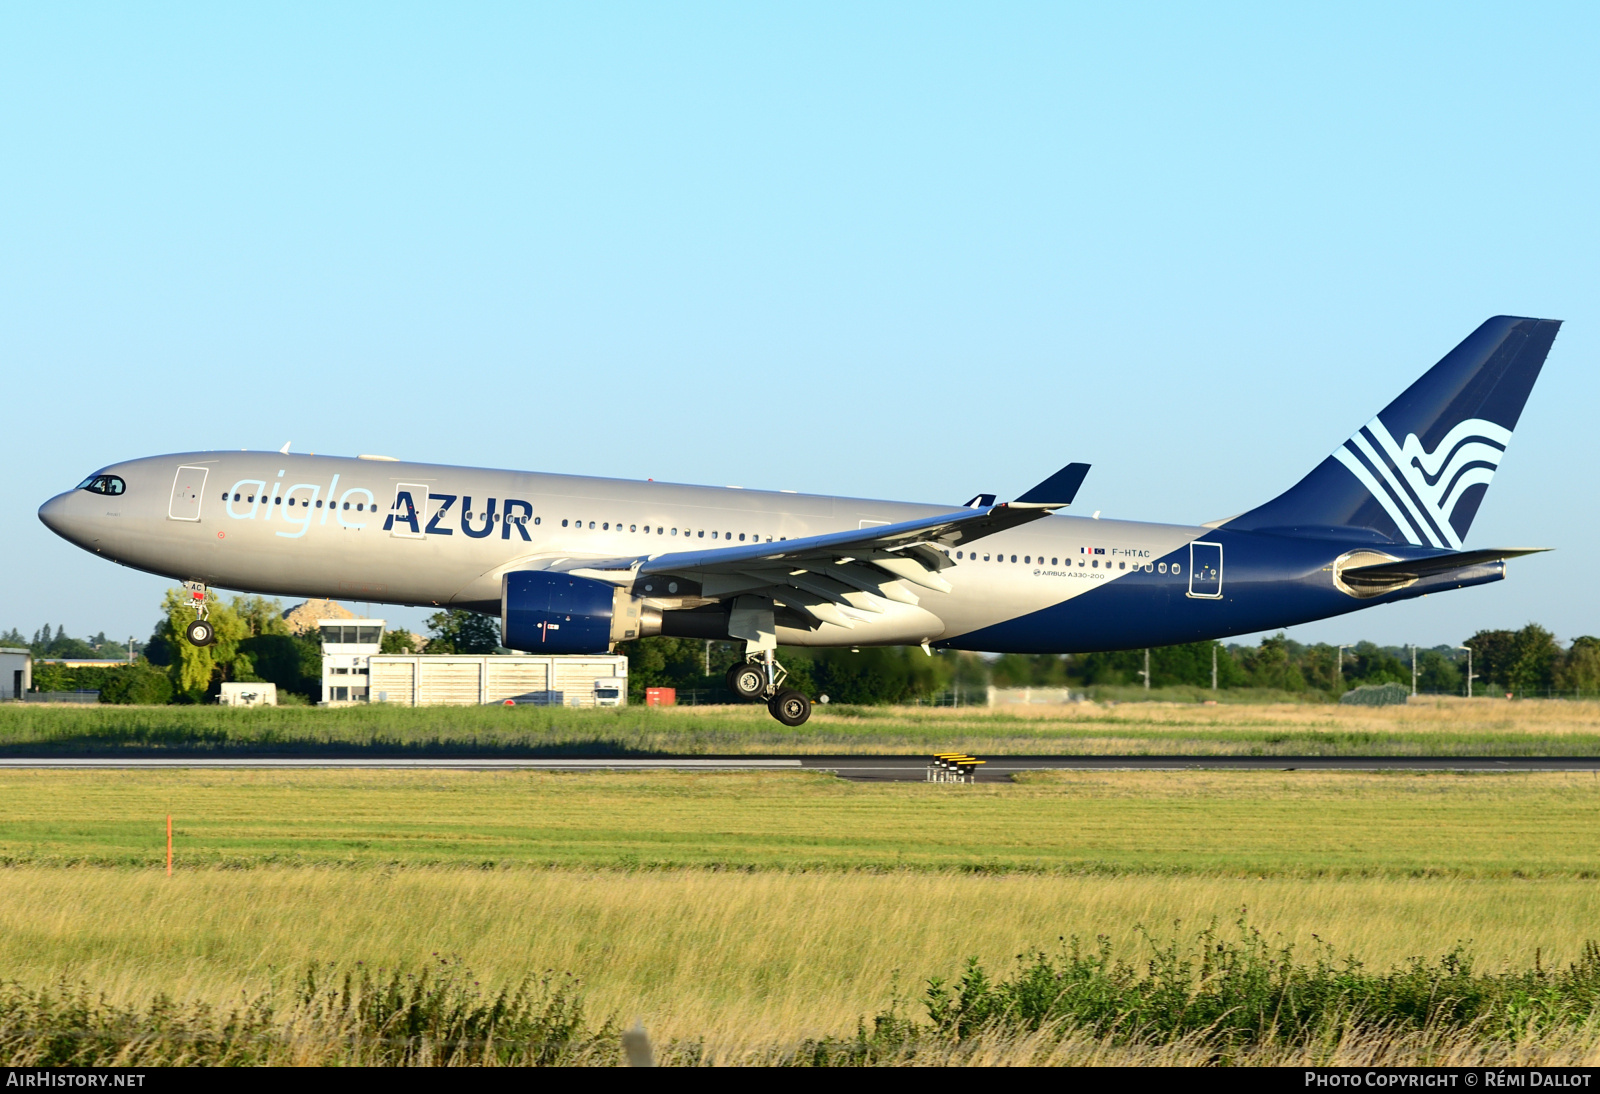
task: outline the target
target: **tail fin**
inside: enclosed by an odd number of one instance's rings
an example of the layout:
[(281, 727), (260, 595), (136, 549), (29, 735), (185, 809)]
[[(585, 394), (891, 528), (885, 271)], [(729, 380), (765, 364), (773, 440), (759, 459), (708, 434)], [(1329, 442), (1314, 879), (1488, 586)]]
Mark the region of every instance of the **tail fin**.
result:
[(1338, 533), (1439, 548), (1460, 549), (1559, 328), (1560, 321), (1502, 316), (1489, 319), (1288, 492), (1226, 523), (1229, 528), (1307, 534)]

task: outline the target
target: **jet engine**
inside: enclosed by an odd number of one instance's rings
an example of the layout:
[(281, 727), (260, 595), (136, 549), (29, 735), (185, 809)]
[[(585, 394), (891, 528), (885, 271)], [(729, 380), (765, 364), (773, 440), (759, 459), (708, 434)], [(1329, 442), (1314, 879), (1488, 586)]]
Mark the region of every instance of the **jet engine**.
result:
[(592, 579), (550, 571), (513, 571), (504, 575), (502, 587), (502, 644), (509, 648), (537, 653), (582, 654), (609, 652), (617, 642), (660, 632), (659, 614), (647, 608), (626, 589)]

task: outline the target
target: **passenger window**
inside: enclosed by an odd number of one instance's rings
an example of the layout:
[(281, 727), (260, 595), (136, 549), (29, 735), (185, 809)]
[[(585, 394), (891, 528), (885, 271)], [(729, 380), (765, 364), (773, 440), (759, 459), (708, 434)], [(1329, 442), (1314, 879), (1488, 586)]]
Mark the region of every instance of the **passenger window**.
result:
[(1171, 566), (1171, 572), (1174, 574), (1179, 574), (1181, 571), (1181, 566), (1177, 563), (1173, 563)]
[(272, 500), (274, 504), (281, 505), (283, 501), (283, 497), (276, 497)]
[(1163, 562), (1158, 564), (1157, 568), (1160, 573), (1167, 573), (1167, 564)]
[(982, 557), (984, 561), (989, 561), (990, 559), (990, 555), (986, 554)]
[(956, 554), (957, 559), (962, 559), (964, 556), (961, 551), (957, 551)]
[(638, 529), (636, 525), (630, 524), (629, 529), (630, 532), (634, 532), (636, 533)]
[(1058, 561), (1056, 557), (1052, 557), (1050, 565), (1054, 566), (1058, 565)]
[(738, 538), (739, 542), (744, 542), (746, 537), (745, 538), (745, 534), (741, 533)]
[(1119, 562), (1118, 567), (1119, 570), (1126, 570), (1126, 562)]
[(602, 524), (602, 530), (609, 530), (609, 522), (605, 522), (607, 523)]
[(567, 527), (568, 525), (568, 520), (564, 519), (562, 522), (562, 527)]
[(591, 520), (588, 525), (589, 530), (593, 530), (595, 527), (595, 522)]
[(1091, 567), (1098, 568), (1098, 559), (1093, 559), (1095, 560), (1091, 560)]
[(678, 534), (678, 530), (675, 527), (671, 529), (671, 535), (675, 536)]
[(704, 538), (705, 534), (704, 530), (700, 530), (697, 534), (697, 538)]

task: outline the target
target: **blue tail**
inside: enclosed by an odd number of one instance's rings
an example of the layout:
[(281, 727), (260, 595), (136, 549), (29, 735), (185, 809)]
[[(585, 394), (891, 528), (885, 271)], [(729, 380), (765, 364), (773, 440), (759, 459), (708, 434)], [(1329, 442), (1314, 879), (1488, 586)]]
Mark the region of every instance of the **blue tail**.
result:
[(1559, 329), (1560, 321), (1500, 316), (1488, 320), (1289, 491), (1227, 523), (1228, 528), (1306, 535), (1334, 535), (1459, 550)]

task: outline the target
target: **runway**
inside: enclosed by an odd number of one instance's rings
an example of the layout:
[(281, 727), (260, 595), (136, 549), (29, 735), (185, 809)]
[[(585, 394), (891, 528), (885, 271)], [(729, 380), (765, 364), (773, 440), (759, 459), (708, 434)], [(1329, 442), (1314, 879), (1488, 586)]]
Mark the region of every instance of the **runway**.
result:
[[(0, 757), (0, 769), (91, 770), (232, 769), (292, 770), (329, 769), (512, 771), (737, 771), (804, 770), (827, 771), (854, 782), (924, 782), (930, 760), (928, 756), (810, 755), (804, 756), (477, 758), (337, 757), (184, 757), (180, 756)], [(1022, 772), (1054, 770), (1100, 770), (1180, 771), (1189, 770), (1284, 771), (1436, 771), (1506, 773), (1543, 771), (1600, 772), (1600, 757), (1273, 757), (1251, 756), (978, 756), (986, 762), (977, 768), (978, 782), (1003, 782)]]

